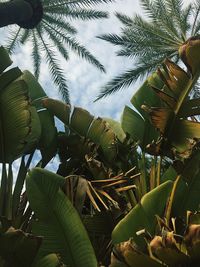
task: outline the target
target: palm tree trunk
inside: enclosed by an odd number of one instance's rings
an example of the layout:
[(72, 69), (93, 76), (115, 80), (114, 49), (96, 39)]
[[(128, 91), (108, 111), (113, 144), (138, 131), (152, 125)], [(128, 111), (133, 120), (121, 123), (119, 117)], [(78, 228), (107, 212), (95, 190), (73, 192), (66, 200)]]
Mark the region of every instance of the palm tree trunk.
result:
[(3, 3), (0, 3), (0, 27), (3, 27), (11, 24), (15, 24), (29, 20), (30, 20), (33, 14), (33, 10), (31, 5), (27, 2), (23, 0), (14, 0), (12, 1), (7, 2)]

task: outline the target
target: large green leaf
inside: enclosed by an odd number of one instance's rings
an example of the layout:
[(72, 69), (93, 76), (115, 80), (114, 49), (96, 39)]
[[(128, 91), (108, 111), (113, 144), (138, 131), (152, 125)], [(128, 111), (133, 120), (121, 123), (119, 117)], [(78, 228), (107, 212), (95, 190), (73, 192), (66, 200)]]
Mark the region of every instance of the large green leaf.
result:
[(22, 80), (26, 82), (28, 86), (29, 95), (31, 100), (33, 103), (37, 103), (37, 100), (47, 97), (46, 93), (45, 92), (41, 86), (38, 82), (37, 80), (29, 71), (25, 70), (20, 77), (19, 80)]
[(102, 119), (109, 123), (110, 126), (117, 137), (122, 143), (126, 137), (126, 135), (122, 128), (121, 124), (119, 124), (121, 123), (117, 121), (110, 118), (109, 118), (106, 117)]
[(26, 182), (27, 194), (31, 207), (35, 213), (37, 219), (33, 224), (33, 232), (43, 236), (44, 238), (38, 257), (44, 256), (50, 253), (56, 253), (60, 254), (63, 261), (71, 267), (96, 267), (97, 264), (94, 252), (85, 229), (81, 221), (77, 212), (61, 189), (65, 182), (65, 178), (45, 170), (39, 168), (35, 168), (28, 174)]
[(190, 159), (188, 159), (182, 167), (181, 172), (182, 178), (179, 182), (176, 190), (175, 197), (173, 205), (173, 214), (176, 216), (181, 215), (179, 216), (184, 216), (184, 215), (188, 209), (194, 212), (198, 210), (199, 209), (200, 201), (200, 193), (199, 195), (200, 187), (200, 153), (197, 149), (196, 153), (194, 153)]
[(32, 105), (34, 105), (38, 112), (39, 117), (41, 126), (42, 127), (40, 140), (38, 148), (40, 149), (42, 156), (42, 165), (45, 166), (52, 158), (55, 155), (57, 147), (57, 130), (55, 126), (54, 117), (48, 110), (44, 109), (41, 105), (41, 99), (46, 98), (47, 98), (47, 96), (45, 92), (37, 80), (30, 72), (26, 70), (22, 74), (18, 79), (18, 80), (22, 80), (26, 82), (28, 86), (28, 90), (30, 98)]
[(151, 123), (149, 115), (142, 109), (142, 105), (147, 105), (154, 106), (161, 105), (161, 102), (158, 97), (152, 89), (151, 86), (152, 81), (155, 85), (160, 84), (164, 84), (158, 80), (158, 75), (155, 73), (149, 77), (132, 97), (131, 102), (134, 107), (137, 111), (137, 112), (126, 105), (122, 117), (122, 127), (125, 132), (129, 133), (133, 140), (138, 141), (141, 148), (145, 150), (146, 146), (154, 140), (154, 141), (158, 138), (158, 133)]
[(14, 67), (16, 68), (13, 68), (5, 72), (0, 75), (0, 90), (4, 89), (7, 86), (13, 81), (17, 79), (22, 73), (20, 69), (18, 67)]
[(150, 234), (154, 234), (155, 230), (156, 220), (155, 215), (162, 216), (164, 211), (169, 194), (172, 188), (173, 182), (171, 181), (167, 181), (154, 189), (142, 197), (141, 202), (134, 207), (116, 226), (112, 233), (112, 239), (114, 244), (119, 243), (127, 240), (132, 237), (135, 242), (143, 248), (145, 244), (143, 237), (137, 236), (136, 232), (145, 228)]
[(66, 124), (74, 131), (80, 135), (89, 139), (100, 146), (107, 160), (111, 162), (114, 161), (117, 156), (117, 148), (118, 142), (117, 137), (112, 129), (106, 121), (101, 118), (95, 118), (87, 111), (81, 108), (76, 107), (71, 111), (71, 107), (62, 103), (62, 102), (48, 98), (43, 100), (43, 104), (45, 108), (46, 108), (59, 118), (62, 122)]
[(22, 155), (23, 153), (28, 152), (36, 145), (40, 136), (41, 131), (39, 119), (35, 108), (31, 107), (29, 100), (27, 86), (24, 81), (17, 81), (12, 83), (3, 89), (0, 93), (0, 162), (11, 162)]
[(41, 135), (38, 147), (40, 149), (42, 157), (42, 165), (44, 166), (55, 156), (57, 149), (57, 130), (55, 126), (54, 117), (48, 110), (42, 110), (38, 112), (39, 120), (40, 118), (41, 130)]
[(145, 122), (143, 118), (135, 111), (129, 107), (127, 106), (125, 106), (122, 117), (122, 122), (121, 122), (123, 130), (127, 133), (132, 137), (134, 141), (139, 142), (139, 145), (144, 149), (147, 144), (144, 140), (145, 128)]

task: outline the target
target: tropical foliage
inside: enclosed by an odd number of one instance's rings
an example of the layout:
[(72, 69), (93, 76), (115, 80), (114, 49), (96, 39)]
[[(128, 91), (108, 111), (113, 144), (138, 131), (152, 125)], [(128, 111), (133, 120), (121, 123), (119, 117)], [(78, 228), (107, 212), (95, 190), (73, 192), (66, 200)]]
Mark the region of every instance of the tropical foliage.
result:
[[(134, 108), (125, 107), (121, 123), (110, 119), (96, 118), (86, 110), (49, 98), (32, 74), (27, 71), (22, 72), (17, 68), (6, 70), (12, 63), (5, 49), (0, 47), (0, 153), (1, 171), (0, 204), (0, 266), (18, 267), (45, 266), (95, 267), (99, 266), (122, 267), (164, 266), (171, 267), (199, 266), (199, 232), (200, 176), (199, 123), (197, 117), (200, 113), (199, 107), (200, 99), (189, 94), (200, 76), (200, 39), (196, 37), (187, 41), (179, 47), (179, 57), (186, 66), (186, 71), (172, 60), (166, 59), (160, 68), (152, 74), (132, 97), (131, 102)], [(55, 156), (59, 156), (59, 166), (55, 166), (56, 173), (48, 171), (48, 163)], [(56, 116), (64, 125), (64, 132), (58, 132), (54, 122)], [(13, 171), (13, 162), (17, 159), (21, 161), (17, 175)], [(34, 153), (37, 149), (40, 153), (35, 164)], [(35, 167), (29, 170), (31, 162)]]
[[(80, 20), (84, 21), (89, 20), (107, 18), (109, 13), (92, 9), (90, 7), (99, 3), (106, 3), (112, 0), (89, 0), (63, 1), (57, 0), (59, 1), (36, 1), (42, 10), (41, 17), (33, 27), (29, 25), (27, 26), (22, 23), (18, 23), (19, 26), (15, 25), (11, 26), (7, 32), (6, 47), (10, 54), (14, 52), (17, 45), (23, 45), (29, 42), (31, 43), (31, 57), (33, 61), (34, 73), (37, 78), (39, 77), (42, 59), (44, 56), (48, 64), (50, 73), (53, 81), (58, 88), (64, 100), (69, 103), (69, 98), (67, 82), (64, 72), (58, 58), (59, 54), (65, 60), (69, 60), (69, 50), (73, 51), (79, 56), (95, 66), (101, 71), (105, 71), (103, 66), (84, 46), (80, 45), (74, 36), (75, 36), (77, 32), (76, 28), (72, 25), (71, 20)], [(30, 3), (34, 4), (34, 1), (30, 1)]]
[(162, 63), (165, 58), (173, 59), (175, 62), (179, 61), (179, 56), (178, 51), (180, 46), (184, 44), (188, 39), (199, 35), (200, 27), (200, 21), (199, 17), (200, 11), (200, 5), (199, 1), (194, 1), (186, 6), (184, 5), (184, 1), (178, 0), (167, 0), (163, 1), (155, 0), (140, 0), (140, 4), (146, 15), (146, 19), (142, 16), (137, 14), (133, 18), (117, 12), (116, 17), (119, 19), (123, 26), (121, 34), (106, 34), (98, 37), (120, 47), (120, 49), (117, 53), (118, 56), (128, 57), (133, 60), (133, 67), (127, 70), (123, 73), (115, 77), (103, 87), (97, 99), (104, 97), (133, 84), (138, 78), (142, 78), (156, 70), (157, 67), (162, 64)]

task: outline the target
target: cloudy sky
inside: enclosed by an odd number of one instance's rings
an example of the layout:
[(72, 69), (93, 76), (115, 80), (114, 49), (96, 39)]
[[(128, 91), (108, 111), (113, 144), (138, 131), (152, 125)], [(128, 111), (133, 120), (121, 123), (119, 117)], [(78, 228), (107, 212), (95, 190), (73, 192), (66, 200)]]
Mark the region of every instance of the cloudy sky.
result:
[[(70, 60), (66, 62), (60, 57), (60, 63), (64, 69), (68, 82), (71, 100), (72, 105), (84, 107), (93, 114), (97, 116), (107, 117), (111, 117), (119, 120), (122, 112), (125, 105), (129, 103), (131, 97), (140, 85), (141, 81), (134, 84), (127, 89), (121, 91), (109, 97), (103, 99), (97, 102), (93, 102), (99, 93), (101, 87), (113, 77), (134, 65), (133, 61), (126, 58), (116, 56), (115, 53), (118, 49), (113, 45), (102, 40), (96, 38), (97, 35), (108, 33), (119, 33), (120, 31), (121, 23), (116, 18), (114, 14), (116, 12), (120, 12), (131, 16), (137, 13), (141, 14), (142, 11), (139, 4), (139, 0), (115, 0), (115, 3), (97, 5), (96, 8), (97, 9), (109, 12), (111, 18), (102, 20), (95, 20), (87, 22), (77, 21), (73, 23), (78, 30), (77, 38), (81, 44), (88, 48), (89, 51), (98, 58), (101, 63), (105, 66), (107, 73), (103, 74), (90, 64), (81, 59), (76, 55), (71, 52), (70, 55)], [(32, 70), (30, 54), (30, 48), (31, 44), (28, 44), (17, 51), (12, 57), (14, 64), (18, 65), (21, 69), (27, 69)], [(44, 60), (41, 70), (40, 82), (50, 97), (59, 98), (58, 91), (50, 81), (49, 71)], [(2, 41), (3, 39), (4, 33), (7, 29), (0, 31)], [(184, 0), (184, 4), (188, 4), (192, 0)]]
[[(110, 18), (108, 19), (85, 22), (77, 21), (73, 23), (78, 30), (77, 38), (81, 44), (88, 48), (89, 51), (98, 58), (101, 63), (105, 66), (107, 73), (103, 74), (90, 64), (81, 59), (76, 55), (71, 52), (70, 55), (70, 60), (67, 62), (61, 59), (61, 64), (65, 71), (68, 82), (71, 100), (72, 105), (80, 106), (86, 109), (96, 116), (104, 116), (119, 119), (124, 107), (129, 101), (134, 91), (138, 86), (131, 86), (130, 88), (99, 101), (97, 103), (93, 103), (95, 97), (99, 94), (101, 86), (102, 86), (113, 77), (131, 66), (131, 62), (127, 59), (115, 56), (116, 47), (102, 40), (96, 38), (96, 36), (105, 33), (116, 33), (120, 32), (121, 23), (116, 18), (114, 14), (115, 12), (119, 12), (130, 15), (141, 12), (138, 0), (116, 0), (115, 3), (96, 5), (96, 9), (104, 10), (109, 12)], [(14, 64), (19, 66), (22, 69), (27, 69), (32, 70), (30, 55), (30, 43), (18, 50), (12, 57)], [(48, 95), (55, 98), (59, 98), (58, 91), (49, 81), (50, 81), (48, 70), (44, 61), (43, 65), (41, 69), (40, 82), (45, 90), (47, 91)], [(1, 37), (4, 37), (4, 31), (0, 30)]]

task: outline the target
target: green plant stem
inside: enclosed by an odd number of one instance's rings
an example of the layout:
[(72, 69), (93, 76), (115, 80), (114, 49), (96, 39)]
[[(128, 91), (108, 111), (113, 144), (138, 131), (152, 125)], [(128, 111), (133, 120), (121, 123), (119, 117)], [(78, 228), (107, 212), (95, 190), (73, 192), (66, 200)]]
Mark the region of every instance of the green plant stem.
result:
[(136, 207), (135, 206), (137, 203), (133, 190), (131, 189), (132, 190), (128, 190), (127, 193), (128, 198), (130, 203), (132, 207)]
[(156, 186), (159, 186), (160, 184), (161, 169), (162, 161), (162, 157), (160, 157), (157, 164), (157, 168), (156, 181)]
[(6, 163), (3, 163), (2, 166), (1, 184), (0, 193), (0, 216), (5, 216), (5, 206), (6, 196), (7, 182), (7, 178)]
[(181, 174), (180, 176), (179, 174), (174, 182), (173, 186), (168, 202), (165, 213), (166, 214), (165, 218), (166, 216), (166, 221), (168, 227), (170, 223), (170, 221), (171, 212), (172, 208), (173, 202), (175, 195), (177, 187), (178, 184), (181, 178)]
[(12, 220), (12, 194), (13, 182), (13, 178), (12, 165), (10, 162), (8, 172), (7, 184), (6, 201), (6, 212), (5, 210), (6, 217), (7, 219)]
[(156, 186), (156, 166), (157, 158), (155, 155), (154, 158), (152, 160), (150, 174), (150, 190), (153, 190)]
[(145, 158), (145, 152), (142, 152), (141, 167), (141, 177), (140, 181), (141, 185), (141, 192), (143, 196), (147, 191), (146, 175), (146, 171)]
[(31, 153), (29, 157), (28, 158), (26, 165), (25, 162), (25, 156), (22, 156), (21, 161), (20, 167), (19, 170), (17, 177), (13, 194), (12, 206), (13, 212), (13, 216), (16, 216), (20, 201), (20, 199), (22, 192), (26, 175), (33, 157), (34, 153), (35, 152)]

